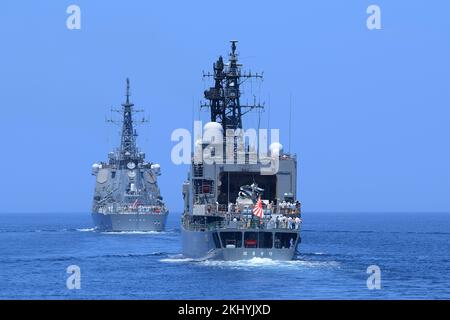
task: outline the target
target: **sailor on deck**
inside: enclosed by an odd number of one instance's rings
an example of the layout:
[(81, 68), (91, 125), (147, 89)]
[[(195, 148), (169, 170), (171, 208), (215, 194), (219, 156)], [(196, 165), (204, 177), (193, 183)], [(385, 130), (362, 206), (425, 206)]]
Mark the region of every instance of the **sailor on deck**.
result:
[(301, 219), (298, 217), (296, 217), (295, 220), (295, 229), (297, 229), (297, 231), (300, 227)]
[(294, 218), (290, 217), (288, 219), (288, 227), (289, 229), (293, 229), (293, 219)]

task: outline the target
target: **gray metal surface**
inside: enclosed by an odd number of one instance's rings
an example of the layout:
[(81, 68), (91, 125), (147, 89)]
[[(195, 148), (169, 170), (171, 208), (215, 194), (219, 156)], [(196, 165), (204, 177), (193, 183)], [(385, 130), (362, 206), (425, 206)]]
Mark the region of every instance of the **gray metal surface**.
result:
[[(295, 155), (283, 152), (281, 144), (275, 143), (263, 160), (256, 151), (255, 146), (238, 144), (239, 137), (230, 140), (223, 134), (231, 129), (238, 133), (243, 127), (242, 116), (250, 110), (263, 108), (261, 104), (244, 105), (240, 103), (241, 92), (240, 85), (248, 79), (261, 78), (261, 73), (243, 73), (237, 58), (236, 45), (237, 41), (232, 41), (228, 64), (220, 57), (214, 65), (214, 74), (208, 73), (205, 76), (214, 78), (214, 86), (205, 91), (205, 98), (210, 101), (201, 106), (210, 108), (211, 122), (204, 125), (204, 131), (213, 131), (215, 139), (205, 139), (205, 133), (200, 141), (194, 147), (201, 149), (200, 155), (214, 147), (215, 159), (211, 161), (198, 161), (193, 157), (188, 178), (183, 184), (184, 212), (182, 218), (182, 252), (184, 256), (197, 259), (239, 260), (257, 258), (268, 258), (276, 260), (290, 260), (294, 258), (300, 241), (301, 205), (297, 198), (297, 159)], [(277, 159), (280, 165), (277, 169), (267, 175), (267, 160), (271, 161)], [(255, 207), (260, 208), (261, 217), (255, 218), (252, 211)], [(251, 161), (259, 156), (259, 161)]]
[[(242, 246), (239, 248), (227, 248), (222, 242), (220, 248), (217, 248), (214, 241), (213, 236), (214, 231), (208, 230), (203, 231), (195, 230), (190, 230), (182, 226), (181, 230), (182, 240), (183, 255), (194, 259), (203, 260), (203, 259), (232, 261), (239, 260), (247, 260), (255, 258), (267, 258), (275, 260), (292, 260), (297, 252), (297, 248), (301, 241), (299, 236), (292, 246), (287, 248), (246, 248)], [(223, 231), (223, 229), (218, 229), (217, 232)], [(238, 230), (230, 230), (234, 232)]]
[(110, 214), (92, 213), (92, 217), (95, 225), (98, 231), (127, 232), (132, 232), (137, 231), (141, 232), (152, 231), (164, 231), (168, 214), (167, 213), (163, 214)]
[(168, 212), (157, 183), (157, 177), (161, 174), (159, 165), (146, 161), (144, 153), (139, 151), (136, 145), (136, 132), (133, 125), (134, 104), (130, 102), (129, 80), (127, 79), (126, 101), (118, 112), (123, 116), (120, 123), (122, 127), (120, 147), (109, 154), (109, 161), (93, 164), (92, 173), (96, 178), (96, 182), (93, 200), (92, 212), (93, 222), (98, 229), (104, 231), (159, 231), (164, 230)]

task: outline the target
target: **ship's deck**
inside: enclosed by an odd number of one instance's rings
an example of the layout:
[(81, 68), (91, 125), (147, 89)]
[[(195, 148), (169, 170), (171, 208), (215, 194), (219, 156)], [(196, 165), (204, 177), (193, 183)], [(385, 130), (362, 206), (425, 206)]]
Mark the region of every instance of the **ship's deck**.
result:
[(248, 230), (300, 230), (302, 221), (300, 213), (280, 214), (266, 214), (261, 220), (250, 214), (215, 213), (201, 216), (190, 215), (184, 214), (182, 223), (185, 228), (191, 230), (214, 230), (225, 229)]
[(114, 214), (118, 213), (123, 214), (163, 214), (167, 213), (167, 209), (165, 206), (149, 205), (140, 205), (136, 206), (130, 205), (126, 206), (120, 205), (122, 206), (114, 205), (108, 205), (106, 206), (100, 206), (96, 211), (103, 214)]

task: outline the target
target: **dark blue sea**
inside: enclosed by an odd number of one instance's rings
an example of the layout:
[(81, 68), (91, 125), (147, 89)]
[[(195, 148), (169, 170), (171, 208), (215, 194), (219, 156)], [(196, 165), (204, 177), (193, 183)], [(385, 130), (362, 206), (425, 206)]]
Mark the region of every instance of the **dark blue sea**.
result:
[[(0, 298), (5, 299), (450, 299), (450, 214), (440, 213), (305, 213), (300, 254), (296, 260), (288, 262), (276, 262), (266, 259), (232, 262), (205, 261), (199, 262), (183, 258), (180, 252), (179, 214), (171, 214), (166, 233), (101, 233), (93, 231), (89, 213), (55, 214), (0, 214)], [(81, 289), (70, 290), (66, 288), (67, 267), (71, 265), (79, 265)], [(381, 289), (368, 290), (366, 282), (369, 276), (366, 272), (369, 265), (377, 265), (381, 272)]]

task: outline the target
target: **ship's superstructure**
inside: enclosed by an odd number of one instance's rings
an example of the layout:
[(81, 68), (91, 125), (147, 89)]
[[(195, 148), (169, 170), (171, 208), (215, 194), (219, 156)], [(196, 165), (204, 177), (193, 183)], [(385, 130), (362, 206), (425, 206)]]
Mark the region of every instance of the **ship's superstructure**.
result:
[(134, 104), (130, 102), (130, 88), (129, 79), (127, 79), (126, 100), (121, 109), (115, 110), (121, 114), (121, 140), (119, 148), (109, 153), (108, 162), (95, 163), (92, 168), (92, 174), (96, 176), (96, 183), (92, 211), (93, 220), (97, 229), (104, 231), (159, 231), (164, 230), (168, 211), (158, 189), (157, 178), (160, 174), (160, 165), (145, 161), (145, 154), (138, 149), (136, 143), (137, 132), (134, 128), (133, 114), (138, 110), (134, 110)]
[(185, 256), (200, 259), (216, 259), (233, 260), (250, 259), (255, 257), (288, 260), (293, 258), (300, 242), (301, 206), (297, 200), (297, 160), (295, 155), (283, 152), (282, 145), (276, 141), (271, 143), (266, 153), (262, 152), (261, 147), (246, 141), (246, 134), (243, 129), (242, 117), (245, 113), (264, 106), (259, 104), (241, 105), (241, 84), (249, 78), (261, 78), (262, 74), (241, 71), (236, 50), (236, 41), (231, 41), (231, 52), (226, 64), (221, 56), (213, 66), (214, 72), (203, 75), (214, 79), (214, 86), (205, 91), (204, 95), (207, 101), (203, 106), (210, 109), (210, 121), (204, 125), (202, 136), (196, 139), (190, 172), (187, 181), (183, 184), (184, 211), (182, 218), (182, 249)]

